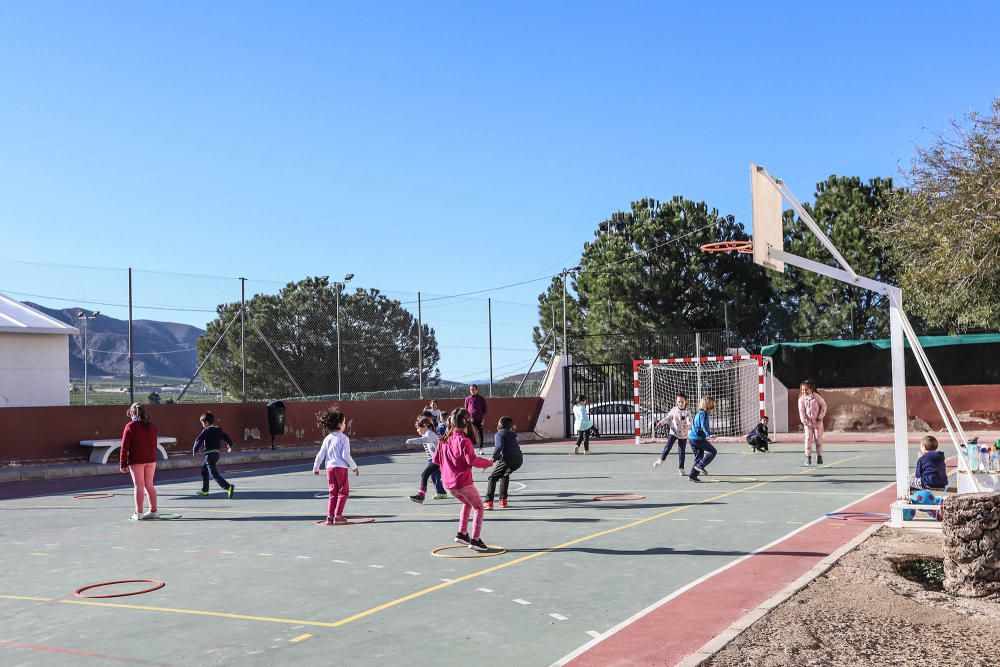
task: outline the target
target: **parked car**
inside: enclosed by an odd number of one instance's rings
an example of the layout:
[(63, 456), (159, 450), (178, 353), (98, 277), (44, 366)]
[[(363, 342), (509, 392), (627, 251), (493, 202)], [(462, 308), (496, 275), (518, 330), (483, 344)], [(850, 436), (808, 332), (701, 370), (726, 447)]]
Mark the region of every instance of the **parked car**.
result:
[[(589, 413), (594, 426), (591, 431), (591, 437), (598, 437), (605, 436), (612, 437), (625, 437), (635, 435), (635, 406), (633, 402), (624, 401), (597, 402), (589, 406)], [(666, 416), (667, 412), (653, 412), (640, 404), (640, 419), (644, 425), (661, 420)], [(657, 432), (657, 436), (665, 435), (665, 427), (660, 427)]]

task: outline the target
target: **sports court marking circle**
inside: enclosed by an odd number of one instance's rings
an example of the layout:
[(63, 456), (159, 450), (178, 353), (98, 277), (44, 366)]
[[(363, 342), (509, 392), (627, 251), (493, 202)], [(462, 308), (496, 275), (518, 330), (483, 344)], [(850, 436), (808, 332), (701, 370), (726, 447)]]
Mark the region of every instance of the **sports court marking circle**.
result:
[(511, 484), (516, 484), (520, 486), (520, 488), (513, 488), (510, 490), (517, 491), (522, 491), (526, 489), (527, 485), (521, 482), (512, 481)]
[[(507, 553), (506, 547), (487, 545), (491, 551), (483, 552), (478, 552), (471, 550), (466, 546), (462, 545), (448, 545), (450, 546), (439, 547), (432, 550), (431, 553), (433, 556), (445, 558), (479, 558), (497, 556)], [(463, 555), (447, 555), (439, 552), (452, 549), (463, 549), (470, 553)]]
[(371, 523), (375, 521), (375, 519), (371, 517), (358, 517), (354, 518), (349, 518), (346, 523), (328, 523), (325, 519), (314, 522), (316, 525), (325, 526), (334, 526), (351, 525)]
[(732, 476), (734, 477), (718, 478), (702, 479), (703, 482), (716, 483), (747, 483), (758, 482), (760, 479), (753, 477), (746, 477)]
[(636, 501), (645, 499), (645, 496), (632, 493), (621, 493), (619, 494), (609, 494), (594, 496), (592, 500), (599, 501)]
[(826, 518), (833, 520), (846, 521), (877, 522), (884, 522), (890, 520), (890, 515), (885, 513), (871, 512), (833, 512), (825, 514)]
[(114, 497), (114, 493), (86, 493), (72, 496), (73, 499), (78, 500), (101, 499)]
[[(136, 579), (134, 580), (123, 580), (106, 582), (94, 584), (82, 587), (74, 591), (74, 595), (81, 598), (90, 599), (111, 598), (131, 596), (142, 594), (154, 591), (164, 587), (165, 583), (163, 581), (150, 579)], [(149, 588), (137, 591), (106, 595), (84, 595), (83, 592), (91, 589), (126, 583), (143, 583), (154, 584)]]

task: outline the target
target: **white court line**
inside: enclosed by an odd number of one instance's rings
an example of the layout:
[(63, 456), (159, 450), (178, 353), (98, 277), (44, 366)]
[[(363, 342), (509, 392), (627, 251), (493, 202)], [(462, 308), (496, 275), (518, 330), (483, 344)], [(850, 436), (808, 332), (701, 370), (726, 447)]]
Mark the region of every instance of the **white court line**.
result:
[(236, 552), (228, 551), (221, 551), (220, 553), (222, 554), (231, 555), (235, 553)]
[(294, 557), (297, 559), (311, 559), (311, 556), (307, 556), (299, 555)]
[(125, 548), (126, 547), (116, 546), (112, 546), (112, 549), (119, 550), (124, 550)]
[(599, 639), (601, 637), (601, 633), (591, 630), (586, 631), (586, 633), (595, 639)]
[(485, 588), (478, 588), (475, 590), (486, 593), (491, 593), (495, 591), (493, 589)]
[(349, 561), (344, 560), (334, 559), (332, 562), (343, 564), (349, 563)]
[(268, 553), (258, 553), (257, 556), (271, 556), (274, 554)]
[(413, 571), (407, 571), (403, 573), (413, 576), (420, 576), (421, 573)]
[(529, 605), (532, 603), (531, 602), (521, 599), (513, 599), (512, 601), (518, 604), (523, 605)]
[(148, 548), (145, 550), (150, 551), (157, 552), (161, 550), (158, 548)]
[(443, 582), (451, 582), (454, 580), (452, 579), (447, 578), (443, 578), (439, 580)]
[(385, 567), (382, 565), (374, 564), (370, 564), (369, 567), (379, 569), (381, 569)]
[[(550, 667), (560, 667), (571, 661), (602, 641), (613, 635), (687, 591), (721, 573), (803, 531), (827, 518), (825, 514), (779, 538), (689, 583), (616, 625), (604, 633), (595, 637), (592, 641), (586, 643), (567, 655), (552, 663)], [(875, 495), (894, 485), (890, 484), (874, 491), (833, 511), (842, 511)]]
[(550, 613), (549, 616), (557, 620), (562, 621), (566, 620), (569, 618), (567, 617), (557, 613)]

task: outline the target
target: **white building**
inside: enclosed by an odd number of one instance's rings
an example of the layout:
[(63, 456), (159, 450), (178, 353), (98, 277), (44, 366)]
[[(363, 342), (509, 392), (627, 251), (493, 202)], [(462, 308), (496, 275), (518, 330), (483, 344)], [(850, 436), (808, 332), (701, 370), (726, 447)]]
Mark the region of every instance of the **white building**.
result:
[(0, 407), (43, 406), (69, 405), (70, 386), (69, 371), (69, 336), (76, 334), (77, 329), (0, 293)]

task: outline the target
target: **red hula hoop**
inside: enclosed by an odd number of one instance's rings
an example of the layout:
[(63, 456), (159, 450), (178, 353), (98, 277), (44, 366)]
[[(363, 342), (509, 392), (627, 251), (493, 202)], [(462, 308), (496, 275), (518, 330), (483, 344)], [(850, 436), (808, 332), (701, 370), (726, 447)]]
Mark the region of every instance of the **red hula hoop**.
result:
[(73, 499), (99, 499), (115, 497), (113, 493), (105, 493), (88, 493), (76, 495), (72, 496)]
[(371, 523), (375, 521), (375, 519), (371, 517), (358, 517), (347, 519), (346, 523), (328, 523), (325, 519), (314, 522), (316, 525), (325, 526), (334, 526), (353, 525)]
[[(138, 579), (134, 580), (123, 580), (99, 583), (82, 587), (74, 591), (74, 595), (81, 598), (90, 599), (113, 598), (130, 596), (142, 594), (154, 591), (164, 587), (165, 583), (159, 580), (145, 579)], [(83, 592), (91, 589), (124, 583), (149, 583), (154, 585), (147, 589), (131, 592), (107, 595), (82, 595)]]

